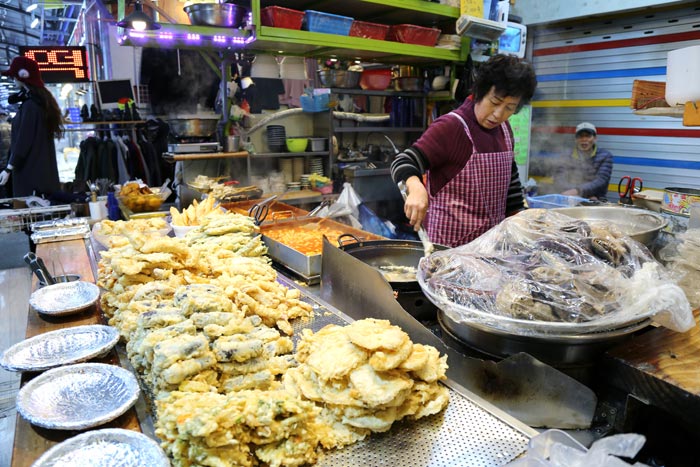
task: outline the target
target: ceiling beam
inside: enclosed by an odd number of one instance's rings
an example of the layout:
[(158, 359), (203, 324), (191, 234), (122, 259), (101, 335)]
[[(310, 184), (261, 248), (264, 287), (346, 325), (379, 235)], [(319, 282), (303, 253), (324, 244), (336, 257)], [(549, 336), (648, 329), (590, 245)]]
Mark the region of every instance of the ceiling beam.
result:
[(32, 38), (39, 39), (41, 38), (41, 36), (36, 34), (32, 34), (29, 32), (25, 30), (24, 31), (19, 29), (14, 28), (7, 26), (3, 26), (3, 30), (7, 32), (7, 31), (12, 32), (30, 37)]

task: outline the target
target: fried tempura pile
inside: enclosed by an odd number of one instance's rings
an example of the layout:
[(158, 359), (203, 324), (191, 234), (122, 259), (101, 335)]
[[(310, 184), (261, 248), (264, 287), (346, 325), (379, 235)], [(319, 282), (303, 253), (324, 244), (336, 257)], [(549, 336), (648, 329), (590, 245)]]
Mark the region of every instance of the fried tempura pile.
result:
[(156, 433), (175, 466), (297, 466), (314, 463), (323, 449), (338, 448), (357, 441), (371, 433), (387, 431), (395, 420), (424, 417), (442, 410), (448, 403), (448, 390), (438, 383), (445, 378), (446, 357), (440, 357), (436, 349), (411, 342), (406, 332), (384, 320), (361, 320), (345, 327), (328, 326), (315, 333), (304, 329), (296, 355), (290, 335), (293, 331), (290, 321), (312, 316), (312, 305), (302, 300), (298, 289), (288, 289), (279, 283), (268, 259), (262, 256), (263, 249), (254, 246), (255, 224), (228, 214), (206, 220), (183, 239), (164, 237), (155, 239), (127, 231), (128, 244), (105, 251), (99, 263), (99, 285), (105, 290), (101, 302), (111, 325), (117, 327), (126, 344), (127, 356), (155, 404)]

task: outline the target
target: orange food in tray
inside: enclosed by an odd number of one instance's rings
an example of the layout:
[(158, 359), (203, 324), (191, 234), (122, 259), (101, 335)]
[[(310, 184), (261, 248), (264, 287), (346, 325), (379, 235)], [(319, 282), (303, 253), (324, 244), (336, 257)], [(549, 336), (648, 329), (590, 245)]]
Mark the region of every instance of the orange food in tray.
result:
[(334, 244), (340, 235), (347, 232), (331, 226), (325, 226), (322, 221), (307, 224), (287, 226), (277, 226), (267, 229), (263, 229), (262, 234), (299, 252), (309, 256), (318, 255), (322, 253), (323, 245), (323, 237), (327, 236)]

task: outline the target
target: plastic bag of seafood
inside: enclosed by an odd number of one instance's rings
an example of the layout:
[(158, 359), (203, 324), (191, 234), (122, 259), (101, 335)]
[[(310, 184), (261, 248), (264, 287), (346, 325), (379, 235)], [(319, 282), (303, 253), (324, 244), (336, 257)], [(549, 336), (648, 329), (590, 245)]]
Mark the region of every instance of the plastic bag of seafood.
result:
[(514, 334), (533, 336), (574, 335), (618, 329), (650, 319), (665, 327), (682, 332), (695, 326), (690, 306), (683, 291), (668, 272), (652, 255), (644, 245), (624, 235), (609, 223), (576, 219), (554, 211), (542, 209), (529, 209), (506, 219), (470, 243), (453, 249), (439, 251), (420, 261), (418, 279), (425, 295), (455, 322), (475, 323)]

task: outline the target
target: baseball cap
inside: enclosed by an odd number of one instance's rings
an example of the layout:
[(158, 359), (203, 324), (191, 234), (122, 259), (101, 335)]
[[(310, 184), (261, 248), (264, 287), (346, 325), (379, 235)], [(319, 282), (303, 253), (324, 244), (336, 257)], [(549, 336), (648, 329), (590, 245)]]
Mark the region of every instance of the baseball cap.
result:
[(27, 84), (37, 87), (44, 87), (44, 83), (41, 77), (41, 73), (37, 62), (27, 57), (19, 56), (14, 58), (8, 70), (2, 71), (2, 75), (17, 79)]
[(596, 127), (592, 124), (588, 122), (582, 122), (576, 126), (575, 134), (578, 135), (580, 132), (585, 131), (592, 133), (594, 135), (598, 134), (597, 133)]

